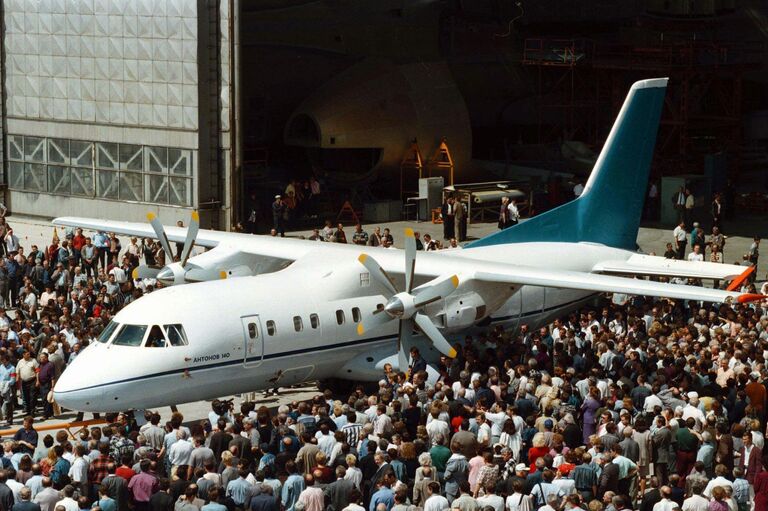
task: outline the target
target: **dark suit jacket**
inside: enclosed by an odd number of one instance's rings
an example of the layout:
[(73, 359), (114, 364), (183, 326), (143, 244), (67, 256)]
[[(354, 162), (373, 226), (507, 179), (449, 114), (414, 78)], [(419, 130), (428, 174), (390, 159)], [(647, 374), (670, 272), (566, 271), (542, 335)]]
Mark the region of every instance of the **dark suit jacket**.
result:
[(655, 504), (659, 502), (661, 499), (660, 489), (656, 488), (649, 491), (643, 496), (639, 509), (639, 511), (652, 511)]
[(750, 484), (754, 484), (754, 478), (762, 470), (762, 454), (760, 449), (756, 447), (753, 447), (749, 456), (748, 466), (745, 468), (744, 461), (745, 456), (744, 451), (744, 447), (742, 447), (739, 452), (741, 456), (739, 463), (739, 467), (745, 471), (745, 476)]
[(13, 505), (12, 511), (41, 511), (40, 505), (29, 501), (22, 501)]
[(16, 502), (11, 509), (11, 511), (40, 511), (40, 504), (36, 504), (27, 500), (27, 501)]
[(327, 486), (324, 491), (326, 504), (326, 511), (341, 511), (349, 505), (349, 493), (355, 486), (352, 481), (343, 479), (338, 479)]
[(653, 453), (653, 462), (663, 464), (669, 463), (669, 451), (672, 438), (671, 428), (665, 427), (658, 430), (652, 435)]
[(608, 491), (616, 491), (618, 487), (619, 475), (619, 468), (617, 464), (611, 463), (604, 464), (598, 485), (598, 494), (602, 494)]
[(265, 493), (263, 494), (259, 494), (252, 497), (247, 508), (251, 511), (278, 511), (277, 503), (274, 496)]
[(734, 449), (733, 444), (733, 437), (729, 434), (723, 434), (719, 440), (717, 440), (717, 448), (715, 456), (715, 460), (716, 464), (724, 464), (728, 469), (728, 473), (731, 474), (734, 467), (734, 458), (733, 453)]

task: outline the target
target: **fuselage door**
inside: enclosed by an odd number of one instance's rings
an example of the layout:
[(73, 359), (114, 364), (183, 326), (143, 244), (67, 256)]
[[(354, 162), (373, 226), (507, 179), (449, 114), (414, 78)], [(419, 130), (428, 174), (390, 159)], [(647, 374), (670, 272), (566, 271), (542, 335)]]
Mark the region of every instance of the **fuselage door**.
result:
[(263, 340), (263, 334), (261, 328), (261, 324), (258, 315), (250, 315), (248, 316), (242, 316), (241, 320), (243, 328), (244, 343), (243, 354), (243, 362), (245, 367), (254, 367), (260, 365), (262, 361), (264, 349)]

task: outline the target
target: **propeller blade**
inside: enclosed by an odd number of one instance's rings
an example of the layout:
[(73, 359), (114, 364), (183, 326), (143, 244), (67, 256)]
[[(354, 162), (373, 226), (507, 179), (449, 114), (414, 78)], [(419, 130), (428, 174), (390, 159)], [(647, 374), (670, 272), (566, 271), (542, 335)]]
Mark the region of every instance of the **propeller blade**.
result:
[(421, 286), (415, 290), (414, 294), (416, 299), (414, 304), (417, 309), (446, 297), (452, 293), (459, 285), (459, 279), (456, 274), (446, 279), (437, 282), (432, 281)]
[(145, 265), (141, 265), (133, 269), (132, 275), (132, 279), (136, 280), (148, 278), (156, 278), (157, 274), (160, 272), (161, 268), (153, 266)]
[(393, 319), (390, 316), (384, 313), (383, 308), (375, 311), (369, 316), (365, 317), (357, 326), (357, 333), (361, 336), (367, 332), (380, 327)]
[(415, 322), (423, 333), (430, 339), (434, 346), (438, 351), (451, 358), (455, 358), (457, 354), (456, 350), (449, 343), (427, 315), (418, 312), (414, 317)]
[(416, 258), (416, 243), (413, 229), (407, 227), (405, 230), (405, 291), (409, 293), (412, 291), (413, 287)]
[(399, 331), (397, 344), (398, 350), (398, 370), (401, 372), (407, 372), (409, 365), (409, 356), (407, 351), (408, 347), (414, 345), (411, 340), (413, 335), (414, 323), (412, 319), (407, 319), (399, 321)]
[(180, 259), (182, 267), (185, 267), (195, 243), (195, 240), (199, 230), (199, 215), (197, 211), (193, 209), (189, 226), (188, 226), (186, 237)]
[(163, 250), (166, 256), (166, 265), (173, 261), (173, 254), (167, 237), (162, 224), (155, 214), (151, 212), (147, 214), (147, 218), (150, 223)]
[(375, 281), (388, 292), (389, 296), (395, 295), (397, 291), (386, 272), (384, 270), (373, 258), (368, 255), (363, 253), (358, 257), (358, 261), (366, 267), (374, 281)]

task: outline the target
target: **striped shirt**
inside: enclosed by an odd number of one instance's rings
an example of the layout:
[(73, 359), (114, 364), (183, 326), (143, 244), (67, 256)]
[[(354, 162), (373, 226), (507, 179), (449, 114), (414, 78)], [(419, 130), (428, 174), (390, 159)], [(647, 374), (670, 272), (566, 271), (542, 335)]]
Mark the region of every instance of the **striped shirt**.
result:
[(733, 481), (732, 485), (733, 491), (733, 496), (737, 503), (745, 504), (749, 502), (749, 484), (747, 480), (743, 478), (738, 478)]
[(346, 438), (346, 443), (351, 446), (355, 446), (358, 444), (360, 433), (362, 429), (363, 425), (356, 423), (348, 423), (341, 428), (341, 431), (345, 434)]

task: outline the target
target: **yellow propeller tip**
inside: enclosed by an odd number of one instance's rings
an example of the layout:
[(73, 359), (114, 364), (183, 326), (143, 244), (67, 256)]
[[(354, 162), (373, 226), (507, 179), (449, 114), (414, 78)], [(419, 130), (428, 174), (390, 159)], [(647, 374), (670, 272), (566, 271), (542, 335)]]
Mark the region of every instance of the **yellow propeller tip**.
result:
[(451, 282), (453, 283), (454, 287), (458, 287), (459, 283), (459, 279), (457, 275), (455, 275), (451, 277)]
[(225, 271), (220, 271), (219, 275), (220, 279), (226, 279), (227, 277), (227, 272)]
[(148, 213), (147, 213), (146, 217), (150, 222), (154, 220), (156, 217), (156, 215), (154, 213), (150, 212)]
[(358, 260), (360, 263), (364, 263), (367, 260), (368, 256), (368, 255), (364, 253), (359, 255)]
[(457, 352), (455, 349), (451, 348), (448, 354), (448, 355), (450, 358), (454, 358), (457, 356)]
[(191, 216), (192, 220), (196, 222), (199, 222), (199, 214), (197, 210), (193, 210)]
[(362, 323), (359, 323), (357, 326), (357, 331), (358, 335), (362, 335), (364, 334), (365, 330)]
[(134, 268), (132, 272), (132, 277), (134, 280), (138, 280), (138, 268)]
[(415, 231), (411, 228), (406, 228), (405, 231), (405, 236), (408, 237), (415, 237), (414, 232)]

